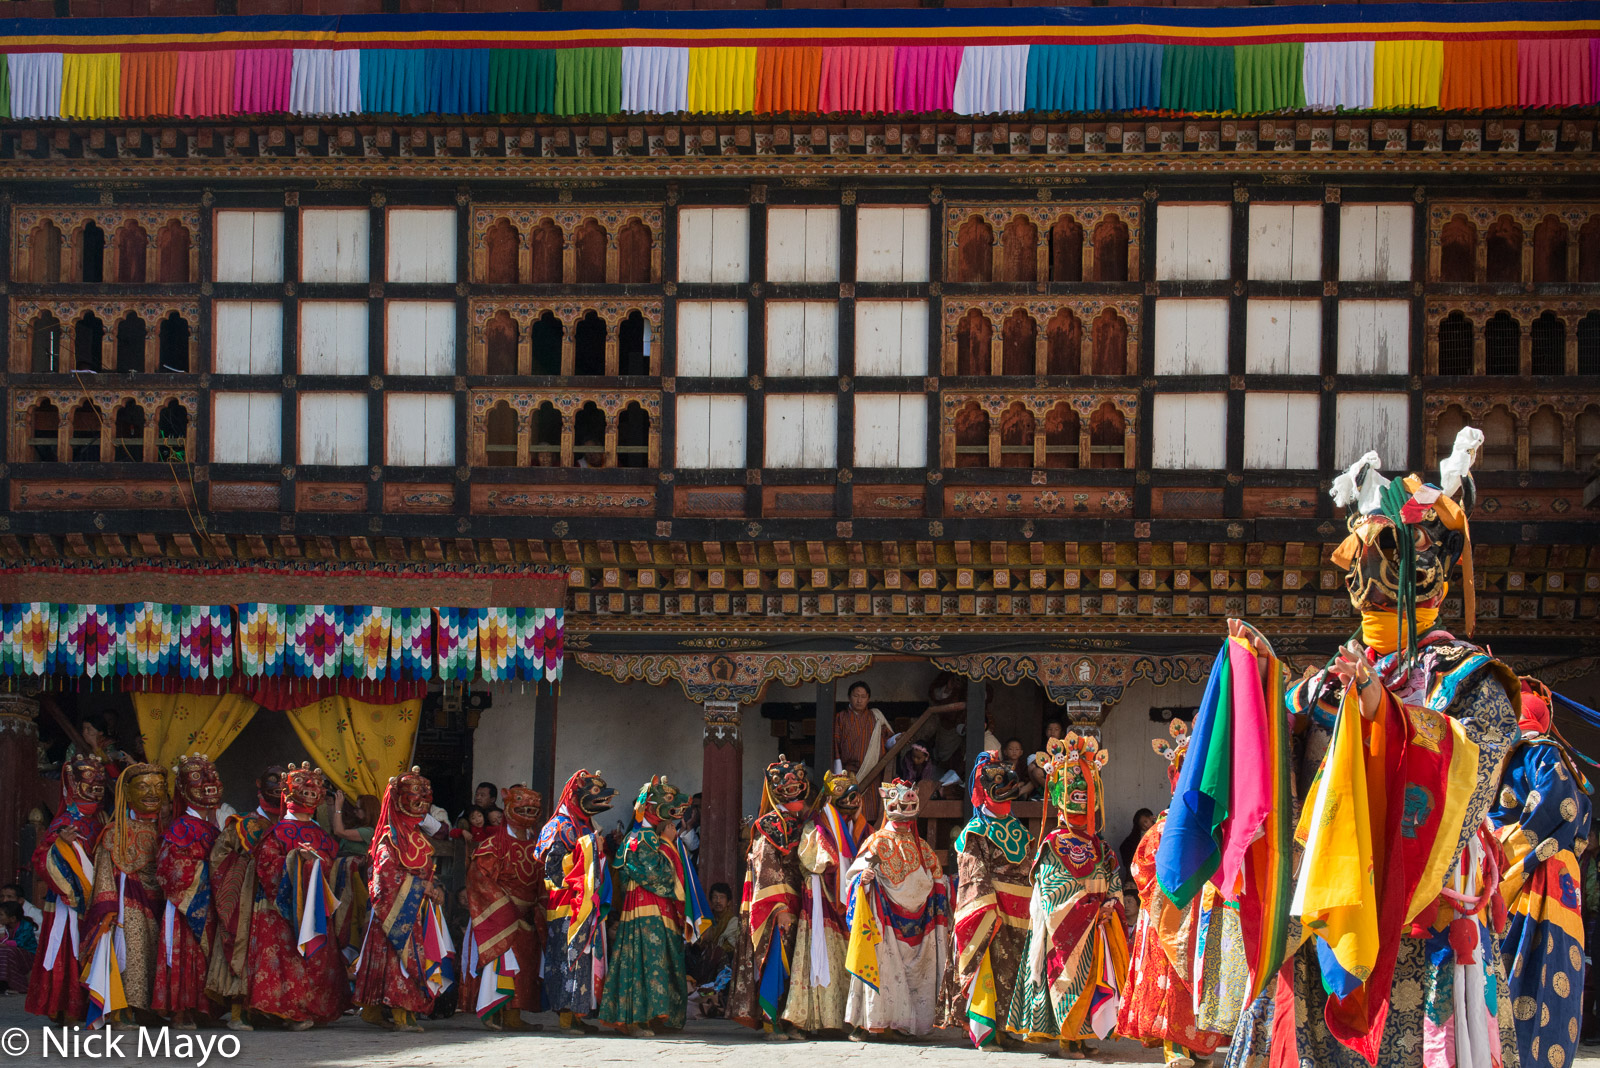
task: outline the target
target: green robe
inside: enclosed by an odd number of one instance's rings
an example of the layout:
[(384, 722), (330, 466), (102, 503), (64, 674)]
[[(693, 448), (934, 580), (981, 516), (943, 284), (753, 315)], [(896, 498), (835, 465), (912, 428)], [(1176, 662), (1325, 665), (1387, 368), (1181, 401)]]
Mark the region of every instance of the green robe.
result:
[(600, 1022), (616, 1026), (645, 1026), (660, 1022), (671, 1028), (682, 1028), (686, 1017), (687, 991), (684, 932), (684, 891), (676, 850), (662, 841), (652, 829), (640, 827), (627, 836), (613, 870), (622, 907), (599, 1009)]

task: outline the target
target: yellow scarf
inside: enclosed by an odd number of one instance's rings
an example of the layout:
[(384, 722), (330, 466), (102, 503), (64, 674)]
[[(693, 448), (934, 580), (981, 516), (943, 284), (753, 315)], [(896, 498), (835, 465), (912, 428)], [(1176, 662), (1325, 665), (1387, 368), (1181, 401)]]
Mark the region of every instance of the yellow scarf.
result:
[[(1367, 610), (1362, 612), (1362, 642), (1380, 655), (1387, 655), (1396, 651), (1401, 644), (1398, 612)], [(1433, 628), (1439, 614), (1439, 606), (1429, 607), (1419, 606), (1416, 611), (1418, 635), (1424, 635)]]

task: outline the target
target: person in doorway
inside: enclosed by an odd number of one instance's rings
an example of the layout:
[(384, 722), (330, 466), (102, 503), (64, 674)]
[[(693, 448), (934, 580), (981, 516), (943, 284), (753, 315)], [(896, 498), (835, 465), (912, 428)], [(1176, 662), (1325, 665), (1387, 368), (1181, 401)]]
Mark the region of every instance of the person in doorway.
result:
[(486, 813), (489, 809), (498, 807), (498, 789), (495, 784), (485, 781), (477, 784), (475, 789), (473, 802), (457, 821), (458, 825), (469, 816), (471, 812), (475, 809)]
[[(1032, 785), (1029, 796), (1042, 796), (1047, 786), (1047, 775), (1045, 767), (1037, 760), (1039, 753), (1031, 753), (1026, 757), (1027, 779)], [(1064, 737), (1065, 729), (1061, 720), (1052, 718), (1045, 723), (1044, 745), (1048, 747), (1049, 742)]]
[(841, 770), (857, 776), (876, 765), (884, 753), (892, 729), (882, 712), (870, 706), (871, 690), (866, 682), (857, 680), (848, 688), (848, 706), (834, 716), (833, 749), (836, 771)]
[(537, 831), (543, 807), (543, 796), (523, 784), (514, 784), (505, 790), (507, 822), (501, 832), (484, 838), (473, 850), (466, 891), (471, 923), (463, 942), (465, 956), (471, 963), (463, 982), (462, 1007), (476, 1013), (488, 1030), (527, 1030), (522, 1011), (537, 1012), (541, 1006), (539, 965), (545, 926), (545, 876), (537, 855)]
[(16, 883), (0, 886), (0, 904), (7, 902), (16, 902), (21, 908), (24, 916), (32, 922), (37, 930), (43, 928), (43, 913), (38, 907), (26, 900), (21, 885)]
[(65, 757), (66, 762), (70, 762), (80, 754), (97, 758), (102, 762), (106, 770), (108, 781), (115, 780), (123, 769), (130, 763), (130, 756), (120, 748), (114, 736), (114, 725), (111, 717), (102, 715), (91, 715), (85, 717), (80, 727), (81, 746), (75, 741), (68, 746)]
[(0, 901), (0, 995), (25, 994), (28, 989), (33, 962), (37, 952), (37, 927), (23, 914), (20, 901)]
[[(1142, 840), (1157, 820), (1155, 816), (1149, 808), (1140, 808), (1134, 815), (1130, 832), (1119, 845), (1118, 854), (1121, 863), (1124, 891), (1133, 889), (1131, 874), (1132, 859)], [(1183, 721), (1173, 721), (1178, 724)]]
[(945, 771), (956, 771), (959, 778), (965, 769), (965, 701), (961, 699), (965, 682), (949, 672), (942, 672), (929, 688), (929, 710), (934, 714), (917, 738), (928, 746), (934, 765)]
[(253, 967), (250, 932), (257, 886), (255, 848), (283, 815), (283, 768), (275, 765), (267, 767), (256, 780), (258, 806), (250, 813), (226, 819), (214, 844), (210, 858), (214, 915), (216, 922), (206, 976), (207, 994), (229, 1006), (228, 1028), (235, 1030), (254, 1030), (245, 1017), (245, 1000)]
[(249, 953), (251, 968), (246, 1002), (252, 1011), (281, 1019), (287, 1031), (301, 1031), (339, 1019), (349, 1002), (349, 984), (341, 948), (334, 937), (313, 937), (301, 943), (300, 931), (316, 927), (319, 913), (324, 929), (333, 921), (327, 906), (329, 879), (337, 850), (336, 840), (313, 821), (313, 815), (326, 798), (326, 779), (312, 764), (291, 765), (283, 777), (284, 814), (262, 838), (255, 849), (256, 881)]
[(415, 767), (390, 780), (383, 797), (378, 824), (371, 846), (370, 897), (373, 910), (354, 975), (353, 999), (366, 1022), (400, 1032), (422, 1032), (416, 1017), (431, 1012), (436, 995), (449, 985), (444, 956), (435, 948), (450, 944), (442, 909), (445, 894), (435, 879), (433, 847), (423, 823), (431, 820), (432, 791), (430, 781)]
[(685, 968), (686, 880), (676, 843), (677, 823), (687, 806), (687, 797), (659, 775), (642, 786), (634, 806), (634, 823), (619, 851), (615, 869), (620, 883), (621, 905), (615, 943), (599, 1009), (600, 1022), (634, 1037), (652, 1037), (657, 1029), (682, 1030), (686, 1017), (688, 988)]
[(162, 836), (156, 867), (166, 902), (157, 958), (152, 1008), (168, 1015), (172, 1026), (193, 1031), (198, 1025), (198, 1017), (212, 1015), (213, 1003), (206, 991), (206, 978), (216, 931), (215, 899), (212, 888), (211, 857), (219, 831), (216, 812), (223, 786), (212, 760), (200, 753), (179, 758), (176, 774), (177, 795), (175, 807), (179, 811)]

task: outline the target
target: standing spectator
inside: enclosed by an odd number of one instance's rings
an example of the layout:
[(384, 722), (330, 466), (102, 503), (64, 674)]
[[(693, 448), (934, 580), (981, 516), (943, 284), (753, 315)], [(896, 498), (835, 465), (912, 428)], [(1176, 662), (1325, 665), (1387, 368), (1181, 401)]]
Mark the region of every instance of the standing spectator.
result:
[(1130, 832), (1119, 847), (1118, 855), (1123, 875), (1123, 887), (1133, 886), (1131, 879), (1131, 864), (1133, 856), (1145, 834), (1155, 823), (1155, 815), (1149, 808), (1140, 808), (1134, 815)]
[(14, 901), (0, 902), (0, 994), (26, 993), (37, 947), (37, 926), (23, 914), (21, 903)]
[(701, 841), (701, 816), (702, 794), (697, 793), (692, 796), (689, 808), (683, 819), (679, 837), (690, 857), (691, 862), (698, 868), (699, 853)]
[(865, 681), (857, 681), (850, 686), (848, 692), (848, 707), (835, 715), (833, 737), (833, 752), (836, 768), (856, 775), (873, 767), (883, 755), (891, 729), (882, 712), (870, 706), (871, 690)]
[(486, 814), (489, 809), (497, 807), (498, 799), (498, 790), (495, 784), (485, 781), (478, 784), (475, 789), (473, 803), (457, 820), (458, 826), (463, 821), (467, 819), (474, 808), (481, 810)]
[(0, 887), (0, 904), (8, 902), (15, 902), (20, 905), (24, 916), (32, 922), (36, 929), (42, 928), (43, 920), (43, 913), (38, 907), (27, 901), (19, 884), (12, 883)]

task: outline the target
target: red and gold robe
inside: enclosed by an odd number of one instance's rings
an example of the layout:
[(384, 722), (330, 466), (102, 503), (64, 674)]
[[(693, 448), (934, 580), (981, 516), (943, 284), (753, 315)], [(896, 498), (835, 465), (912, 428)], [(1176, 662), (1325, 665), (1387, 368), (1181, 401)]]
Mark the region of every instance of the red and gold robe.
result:
[(166, 901), (159, 942), (152, 1006), (158, 1012), (211, 1012), (212, 1004), (206, 993), (205, 983), (216, 924), (212, 888), (210, 856), (219, 833), (217, 825), (191, 808), (166, 829), (158, 852), (157, 873)]
[(82, 858), (92, 861), (105, 819), (97, 810), (85, 813), (76, 806), (66, 804), (49, 825), (31, 860), (35, 876), (48, 887), (25, 1004), (27, 1013), (81, 1022), (86, 1016), (87, 993), (80, 977), (79, 947), (85, 930), (82, 921), (90, 903), (91, 893), (79, 852), (60, 837), (62, 829), (72, 827)]
[(364, 1007), (381, 1005), (423, 1014), (431, 1012), (435, 995), (427, 985), (416, 944), (422, 936), (426, 892), (434, 885), (432, 849), (423, 851), (418, 866), (407, 866), (391, 838), (387, 836), (377, 843), (369, 882), (371, 913), (355, 974), (353, 1000)]
[(292, 1021), (310, 1020), (323, 1024), (339, 1019), (349, 1002), (347, 977), (339, 944), (330, 936), (307, 957), (298, 950), (298, 919), (284, 914), (279, 905), (279, 892), (285, 878), (294, 878), (296, 866), (291, 857), (302, 844), (310, 847), (328, 872), (338, 849), (333, 836), (308, 819), (302, 820), (290, 815), (277, 822), (261, 841), (255, 852), (257, 884), (251, 924), (250, 965), (248, 1004), (252, 1009)]
[(1153, 1046), (1171, 1042), (1197, 1055), (1210, 1055), (1224, 1040), (1226, 1036), (1198, 1029), (1195, 1019), (1192, 976), (1201, 899), (1198, 894), (1188, 908), (1180, 910), (1161, 891), (1156, 875), (1156, 857), (1167, 815), (1163, 814), (1142, 838), (1129, 864), (1141, 904), (1124, 995), (1117, 1021), (1117, 1034)]
[(797, 920), (801, 904), (801, 875), (796, 848), (800, 831), (798, 813), (777, 811), (764, 814), (753, 826), (742, 896), (741, 938), (735, 953), (734, 974), (728, 1009), (728, 1017), (755, 1028), (781, 1017), (782, 1004), (762, 1006), (763, 978), (771, 974), (768, 991), (781, 989), (786, 1000), (788, 981), (777, 977), (786, 976), (793, 953), (793, 926), (784, 934), (776, 923), (782, 911)]
[(206, 976), (206, 990), (213, 997), (226, 1000), (243, 997), (247, 990), (251, 966), (249, 956), (251, 922), (257, 883), (255, 848), (273, 827), (277, 819), (258, 809), (248, 814), (229, 817), (214, 842), (210, 858), (214, 931)]
[(160, 921), (165, 899), (156, 868), (162, 830), (154, 818), (145, 820), (131, 817), (113, 824), (101, 834), (94, 856), (95, 875), (93, 900), (88, 911), (80, 957), (92, 960), (96, 940), (120, 925), (121, 941), (118, 951), (123, 991), (129, 1009), (152, 1009)]
[[(514, 976), (514, 992), (506, 1007), (534, 1012), (541, 1009), (540, 967), (545, 931), (545, 892), (544, 867), (537, 854), (537, 839), (514, 837), (509, 827), (503, 827), (475, 847), (467, 877), (468, 906), (471, 920), (471, 935), (480, 965), (502, 960), (509, 948), (519, 967)], [(460, 1007), (471, 1011), (477, 1003), (479, 976), (463, 975)]]

